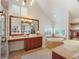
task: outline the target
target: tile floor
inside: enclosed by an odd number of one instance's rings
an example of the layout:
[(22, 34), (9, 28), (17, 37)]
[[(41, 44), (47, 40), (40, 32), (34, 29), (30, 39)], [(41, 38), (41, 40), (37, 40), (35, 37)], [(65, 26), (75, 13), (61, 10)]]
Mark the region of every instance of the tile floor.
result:
[(39, 48), (28, 51), (20, 50), (13, 52), (10, 53), (9, 58), (10, 59), (21, 59), (21, 56), (31, 53), (44, 49), (49, 48), (47, 49), (57, 48), (55, 47), (59, 46), (63, 44), (62, 42), (58, 42), (52, 43), (53, 42), (48, 42), (47, 47), (45, 48)]

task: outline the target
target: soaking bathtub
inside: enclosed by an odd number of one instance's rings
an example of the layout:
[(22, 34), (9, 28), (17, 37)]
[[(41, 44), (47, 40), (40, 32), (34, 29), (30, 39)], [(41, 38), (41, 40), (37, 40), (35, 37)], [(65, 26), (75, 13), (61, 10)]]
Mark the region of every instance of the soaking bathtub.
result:
[(79, 41), (77, 40), (66, 40), (62, 42), (64, 42), (63, 48), (64, 47), (66, 49), (67, 49), (74, 52), (78, 52), (79, 50)]
[(65, 45), (79, 45), (79, 41), (77, 40), (67, 40), (63, 41)]
[(79, 59), (79, 41), (77, 40), (67, 40), (63, 41), (64, 44), (60, 46), (55, 48), (56, 49), (53, 49), (54, 52), (59, 55), (66, 58), (67, 59)]
[(55, 42), (60, 42), (65, 40), (65, 38), (46, 38), (46, 41)]
[(65, 43), (62, 42), (66, 39), (62, 38), (46, 38), (46, 47), (50, 49), (57, 47)]

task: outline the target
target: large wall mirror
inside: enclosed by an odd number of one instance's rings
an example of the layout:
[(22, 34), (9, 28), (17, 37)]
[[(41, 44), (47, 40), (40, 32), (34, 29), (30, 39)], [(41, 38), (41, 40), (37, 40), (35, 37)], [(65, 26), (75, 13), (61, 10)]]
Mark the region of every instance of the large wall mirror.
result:
[(9, 26), (10, 24), (10, 29), (8, 30), (10, 30), (9, 34), (11, 35), (9, 36), (13, 35), (17, 35), (30, 34), (35, 34), (38, 30), (39, 32), (39, 20), (29, 18), (21, 17), (14, 16), (10, 16), (9, 24), (10, 22)]

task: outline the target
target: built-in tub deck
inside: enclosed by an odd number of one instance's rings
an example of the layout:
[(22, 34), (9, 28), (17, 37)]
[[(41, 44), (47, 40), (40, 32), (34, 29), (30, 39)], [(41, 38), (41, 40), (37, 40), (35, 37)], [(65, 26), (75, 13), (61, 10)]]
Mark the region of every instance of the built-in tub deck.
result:
[(46, 47), (50, 49), (55, 48), (65, 43), (62, 42), (66, 39), (58, 37), (56, 38), (47, 38), (46, 41)]

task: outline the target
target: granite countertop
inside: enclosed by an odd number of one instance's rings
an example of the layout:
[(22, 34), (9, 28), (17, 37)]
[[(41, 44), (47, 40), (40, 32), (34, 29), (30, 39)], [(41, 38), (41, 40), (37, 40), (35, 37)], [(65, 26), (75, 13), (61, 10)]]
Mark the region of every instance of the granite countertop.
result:
[(38, 37), (42, 37), (42, 35), (30, 34), (32, 35), (26, 36), (28, 35), (16, 36), (11, 36), (7, 37), (7, 40), (17, 40), (15, 39), (20, 40), (26, 38)]

